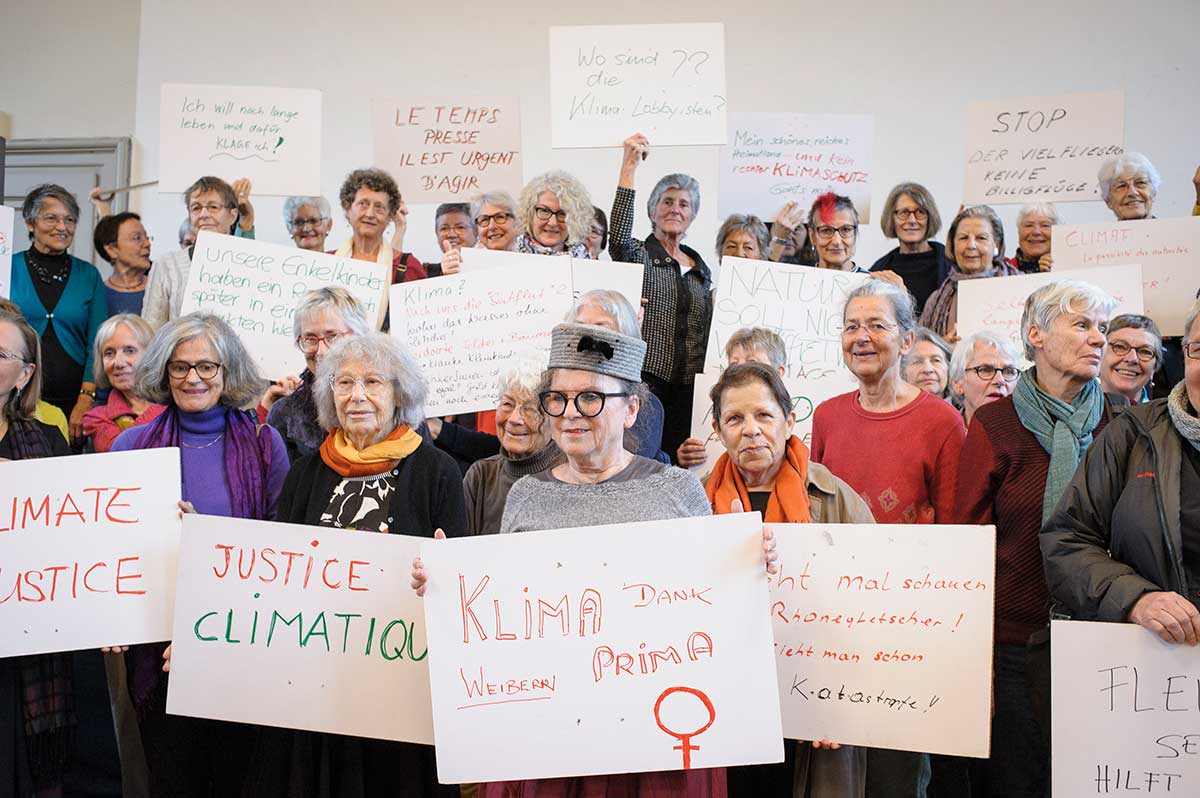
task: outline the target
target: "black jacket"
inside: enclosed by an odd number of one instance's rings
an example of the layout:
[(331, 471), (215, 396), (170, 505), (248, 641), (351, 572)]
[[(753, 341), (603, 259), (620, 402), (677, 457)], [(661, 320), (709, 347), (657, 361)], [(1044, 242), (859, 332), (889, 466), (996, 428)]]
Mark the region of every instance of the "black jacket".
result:
[(1137, 600), (1150, 591), (1172, 591), (1188, 595), (1184, 574), (1180, 510), (1181, 470), (1183, 466), (1183, 442), (1170, 419), (1165, 399), (1134, 406), (1113, 420), (1087, 451), (1071, 482), (1039, 536), (1050, 593), (1075, 619), (1124, 623)]

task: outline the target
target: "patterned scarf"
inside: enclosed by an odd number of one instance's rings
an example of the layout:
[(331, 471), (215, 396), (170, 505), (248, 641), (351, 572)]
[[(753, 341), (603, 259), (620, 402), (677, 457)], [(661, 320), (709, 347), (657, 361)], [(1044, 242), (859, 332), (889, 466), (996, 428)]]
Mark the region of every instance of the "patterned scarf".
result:
[(1200, 452), (1200, 421), (1197, 417), (1195, 408), (1192, 407), (1188, 397), (1185, 382), (1179, 382), (1168, 396), (1168, 409), (1170, 417), (1178, 433), (1196, 450)]
[(1046, 522), (1073, 475), (1084, 452), (1091, 443), (1094, 429), (1100, 420), (1104, 409), (1104, 394), (1098, 380), (1091, 380), (1069, 404), (1043, 391), (1036, 383), (1036, 368), (1031, 368), (1020, 375), (1013, 395), (1015, 408), (1022, 425), (1032, 433), (1050, 457), (1043, 507), (1042, 522)]
[(547, 255), (568, 255), (575, 258), (589, 259), (590, 255), (587, 250), (586, 244), (582, 242), (570, 245), (563, 244), (558, 248), (550, 248), (540, 244), (528, 233), (522, 233), (517, 237), (514, 249), (519, 252), (528, 254)]
[[(764, 521), (771, 523), (811, 523), (812, 519), (807, 486), (807, 467), (809, 460), (809, 451), (798, 437), (792, 435), (787, 442), (783, 460), (767, 505)], [(744, 510), (749, 512), (751, 507), (747, 489), (740, 472), (728, 454), (724, 453), (717, 461), (706, 485), (706, 491), (715, 514), (728, 513), (733, 500), (740, 499)]]
[(952, 266), (945, 280), (935, 293), (929, 298), (921, 316), (921, 324), (943, 336), (948, 335), (957, 320), (953, 317), (956, 305), (958, 282), (965, 280), (1014, 275), (1019, 274), (1019, 269), (1001, 261), (995, 261), (990, 269), (982, 272), (970, 274), (964, 273), (956, 266)]
[(419, 447), (422, 441), (421, 436), (406, 425), (398, 425), (385, 439), (358, 451), (347, 438), (341, 428), (332, 430), (320, 447), (320, 455), (325, 464), (343, 477), (372, 476), (382, 474), (394, 468), (398, 462), (408, 456)]

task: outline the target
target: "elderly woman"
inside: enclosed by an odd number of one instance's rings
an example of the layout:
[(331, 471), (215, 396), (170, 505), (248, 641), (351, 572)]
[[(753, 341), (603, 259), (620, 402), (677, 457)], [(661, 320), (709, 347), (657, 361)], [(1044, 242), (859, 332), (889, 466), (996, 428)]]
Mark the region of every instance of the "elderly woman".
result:
[[(705, 488), (715, 515), (744, 509), (762, 513), (765, 523), (872, 523), (874, 519), (862, 498), (824, 466), (810, 461), (807, 447), (791, 432), (795, 422), (790, 395), (776, 369), (758, 362), (746, 362), (728, 367), (709, 394), (713, 404), (713, 427), (727, 450), (717, 461)], [(864, 796), (867, 748), (829, 746), (824, 740), (817, 744), (795, 743), (795, 769), (777, 765), (731, 768), (728, 772), (730, 797), (781, 794), (833, 796)]]
[(968, 427), (978, 407), (1009, 396), (1020, 373), (1018, 366), (1020, 358), (1007, 337), (992, 331), (985, 330), (972, 334), (957, 344), (950, 362), (949, 377), (952, 396), (956, 405), (962, 409), (964, 420)]
[(165, 409), (164, 405), (151, 402), (136, 393), (136, 368), (154, 334), (149, 324), (137, 315), (126, 313), (111, 317), (102, 324), (97, 333), (95, 344), (95, 381), (100, 388), (109, 390), (106, 402), (91, 409), (83, 416), (83, 430), (90, 437), (96, 452), (108, 452), (119, 435), (127, 429), (151, 422)]
[(1037, 537), (1091, 442), (1108, 417), (1104, 393), (1098, 378), (1105, 342), (1105, 332), (1115, 300), (1090, 284), (1066, 280), (1041, 286), (1027, 297), (1021, 322), (1025, 357), (1035, 365), (1021, 374), (1011, 395), (976, 409), (960, 458), (954, 516), (956, 523), (996, 526), (994, 705), (991, 758), (985, 763), (993, 795), (1038, 796), (1048, 793), (1049, 761), (1048, 690), (1048, 644), (1049, 599)]
[(515, 250), (518, 238), (523, 232), (523, 226), (516, 212), (516, 201), (505, 191), (489, 191), (478, 195), (471, 200), (470, 213), (476, 225), (479, 246), (492, 250), (509, 251)]
[(941, 217), (931, 193), (922, 185), (913, 181), (897, 184), (890, 192), (881, 211), (880, 224), (885, 238), (898, 240), (898, 246), (883, 256), (872, 265), (870, 272), (891, 272), (897, 274), (916, 301), (916, 314), (920, 315), (928, 299), (945, 280), (950, 268), (944, 245), (933, 240), (941, 228)]
[(398, 234), (404, 229), (406, 210), (403, 206), (401, 195), (395, 180), (385, 171), (375, 168), (353, 170), (345, 179), (339, 191), (340, 202), (353, 235), (331, 254), (388, 266), (393, 284), (423, 279), (427, 276), (420, 262), (410, 254), (393, 249), (393, 245), (385, 240), (385, 233), (390, 223), (396, 222)]
[(1120, 222), (1153, 218), (1152, 208), (1161, 184), (1161, 178), (1155, 167), (1145, 155), (1137, 152), (1127, 152), (1103, 162), (1098, 172), (1098, 180), (1100, 197)]
[(593, 218), (589, 234), (585, 242), (587, 246), (590, 259), (599, 260), (602, 253), (608, 248), (608, 220), (604, 210), (598, 207), (593, 207)]
[(1018, 247), (1012, 258), (1006, 259), (1006, 263), (1017, 268), (1023, 273), (1035, 273), (1052, 271), (1053, 259), (1051, 253), (1052, 227), (1060, 222), (1057, 210), (1053, 203), (1038, 203), (1023, 206), (1017, 214)]
[(855, 253), (858, 229), (858, 214), (850, 198), (830, 192), (819, 196), (813, 203), (808, 217), (809, 234), (814, 243), (817, 256), (816, 267), (859, 273), (867, 273), (853, 262)]
[(949, 366), (952, 353), (952, 349), (940, 336), (924, 327), (917, 327), (914, 331), (914, 341), (911, 349), (902, 359), (904, 379), (909, 383), (927, 392), (944, 399), (949, 399)]
[[(312, 391), (321, 425), (329, 433), (318, 449), (294, 464), (282, 489), (277, 521), (377, 533), (433, 537), (436, 530), (455, 537), (466, 533), (467, 525), (461, 474), (451, 458), (422, 439), (415, 429), (421, 423), (428, 387), (415, 361), (395, 337), (380, 332), (340, 339), (319, 362)], [(271, 728), (261, 729), (245, 794), (259, 796), (325, 795), (334, 798), (383, 795), (430, 796), (458, 790), (438, 787), (432, 747), (341, 735)]]
[(648, 154), (649, 141), (637, 133), (624, 141), (623, 159), (610, 219), (609, 253), (614, 261), (645, 264), (642, 293), (647, 302), (641, 331), (647, 345), (644, 380), (663, 405), (665, 414), (662, 448), (671, 453), (690, 435), (694, 376), (703, 371), (713, 307), (712, 274), (697, 251), (681, 243), (700, 208), (699, 183), (687, 174), (669, 174), (657, 181), (647, 204), (652, 233), (642, 242), (632, 238), (634, 214), (634, 183), (637, 167)]
[[(233, 330), (215, 314), (192, 313), (167, 323), (158, 331), (138, 363), (134, 393), (167, 407), (152, 423), (129, 428), (114, 441), (112, 452), (179, 446), (182, 471), (182, 510), (210, 515), (267, 520), (273, 518), (288, 469), (287, 454), (281, 436), (270, 427), (259, 427), (251, 413), (238, 409), (257, 398), (263, 384), (253, 360)], [(170, 648), (161, 644), (134, 645), (126, 656), (130, 697), (139, 717), (153, 795), (234, 795), (240, 792), (248, 758), (251, 729), (244, 725), (165, 714), (165, 706)]]
[(290, 236), (298, 248), (316, 252), (325, 252), (325, 242), (332, 228), (333, 221), (330, 205), (324, 197), (291, 196), (284, 202), (283, 217)]
[(523, 188), (518, 199), (517, 212), (525, 231), (517, 236), (515, 249), (523, 253), (547, 255), (568, 255), (579, 258), (589, 258), (586, 242), (593, 217), (592, 204), (586, 189), (578, 179), (561, 170), (554, 170), (535, 177)]
[(949, 228), (946, 247), (951, 270), (943, 283), (929, 299), (920, 317), (920, 324), (932, 330), (953, 345), (958, 342), (957, 318), (958, 284), (960, 280), (1013, 275), (1018, 274), (1017, 268), (1004, 262), (1004, 238), (1002, 222), (990, 205), (969, 206), (958, 213)]
[(1170, 644), (1200, 644), (1200, 472), (1200, 301), (1188, 312), (1184, 328), (1185, 376), (1166, 399), (1155, 400), (1125, 411), (1096, 439), (1041, 532), (1040, 543), (1051, 593), (1076, 620), (1138, 623)]
[(440, 250), (444, 254), (441, 263), (425, 264), (426, 270), (430, 277), (454, 274), (458, 272), (461, 264), (461, 248), (466, 247), (475, 247), (478, 241), (478, 230), (468, 203), (443, 203), (435, 209), (435, 232)]
[[(845, 362), (859, 384), (858, 389), (820, 403), (813, 414), (812, 457), (850, 485), (864, 500), (879, 523), (949, 523), (952, 516), (955, 484), (960, 450), (965, 433), (962, 418), (947, 402), (904, 381), (900, 362), (913, 346), (915, 323), (911, 294), (889, 282), (871, 279), (849, 293), (843, 314), (842, 349)], [(867, 790), (870, 795), (881, 789), (894, 790), (888, 794), (921, 795), (931, 767), (927, 754), (877, 749), (868, 749)], [(904, 452), (902, 456), (880, 460), (880, 452)]]
[(113, 272), (104, 282), (109, 316), (125, 313), (141, 314), (151, 260), (151, 239), (147, 234), (139, 215), (131, 212), (123, 212), (115, 215), (105, 216), (97, 223), (93, 236), (94, 250), (112, 266)]
[(1133, 405), (1149, 400), (1149, 387), (1156, 371), (1164, 363), (1163, 339), (1159, 328), (1151, 318), (1137, 314), (1125, 314), (1112, 318), (1107, 331), (1107, 344), (1099, 376), (1104, 392), (1124, 395)]
[[(304, 355), (306, 369), (287, 386), (271, 386), (261, 404), (267, 408), (266, 423), (278, 430), (286, 445), (289, 461), (294, 462), (316, 450), (327, 436), (318, 419), (313, 387), (320, 361), (337, 340), (345, 336), (369, 334), (371, 328), (361, 304), (345, 289), (338, 287), (324, 287), (305, 293), (292, 316), (296, 345)], [(287, 387), (293, 388), (292, 392), (284, 394)]]
[(743, 214), (732, 214), (721, 224), (716, 236), (716, 253), (719, 259), (725, 256), (731, 256), (759, 260), (765, 259), (769, 250), (770, 238), (767, 227), (758, 216)]

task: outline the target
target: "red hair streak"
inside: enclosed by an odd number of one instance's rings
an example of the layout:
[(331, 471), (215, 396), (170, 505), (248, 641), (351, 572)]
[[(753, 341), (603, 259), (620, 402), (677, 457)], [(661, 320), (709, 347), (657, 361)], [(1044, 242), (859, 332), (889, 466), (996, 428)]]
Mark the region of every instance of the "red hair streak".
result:
[(837, 196), (834, 192), (829, 192), (819, 196), (815, 201), (814, 206), (821, 222), (826, 225), (832, 225), (834, 220), (834, 214), (836, 210)]

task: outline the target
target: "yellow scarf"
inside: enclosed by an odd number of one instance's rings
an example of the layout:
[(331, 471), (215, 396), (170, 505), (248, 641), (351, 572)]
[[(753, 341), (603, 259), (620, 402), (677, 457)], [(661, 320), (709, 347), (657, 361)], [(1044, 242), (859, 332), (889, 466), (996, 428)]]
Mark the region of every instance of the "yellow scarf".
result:
[(343, 430), (339, 428), (330, 433), (320, 447), (320, 454), (326, 464), (343, 477), (352, 477), (378, 475), (393, 469), (398, 462), (414, 452), (422, 442), (421, 436), (406, 425), (399, 425), (386, 439), (358, 451), (347, 439)]

